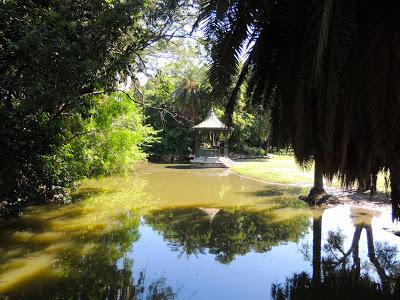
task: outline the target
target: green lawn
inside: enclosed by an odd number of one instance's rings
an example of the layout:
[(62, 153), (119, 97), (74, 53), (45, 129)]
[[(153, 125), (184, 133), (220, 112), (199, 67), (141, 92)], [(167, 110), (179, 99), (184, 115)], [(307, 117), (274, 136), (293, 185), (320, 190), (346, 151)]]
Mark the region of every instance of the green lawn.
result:
[[(234, 167), (230, 168), (235, 172), (239, 174), (263, 180), (270, 183), (286, 184), (291, 185), (300, 185), (307, 186), (313, 184), (313, 165), (305, 169), (301, 168), (295, 161), (294, 157), (291, 155), (275, 155), (269, 159), (261, 159), (244, 161), (238, 162)], [(378, 190), (383, 191), (385, 190), (384, 185), (384, 177), (382, 173), (378, 177)], [(340, 188), (340, 183), (335, 178), (332, 183), (325, 181), (325, 185)]]
[(287, 155), (276, 155), (269, 159), (261, 159), (238, 162), (235, 166), (231, 168), (233, 171), (243, 175), (263, 180), (272, 183), (288, 184), (311, 185), (313, 182), (313, 171), (312, 166), (307, 169), (303, 169), (296, 164), (293, 156)]

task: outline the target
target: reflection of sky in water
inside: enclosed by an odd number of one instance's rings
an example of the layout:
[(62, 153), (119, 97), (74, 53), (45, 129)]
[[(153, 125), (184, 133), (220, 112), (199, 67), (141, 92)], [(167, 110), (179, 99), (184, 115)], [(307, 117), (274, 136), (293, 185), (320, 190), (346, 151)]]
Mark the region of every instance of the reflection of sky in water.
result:
[[(305, 271), (310, 273), (312, 269), (311, 261), (305, 259), (304, 246), (308, 245), (309, 256), (312, 256), (313, 235), (311, 229), (297, 244), (292, 242), (287, 243), (283, 242), (278, 246), (273, 247), (269, 252), (263, 253), (250, 252), (242, 256), (237, 255), (231, 263), (225, 265), (215, 261), (215, 255), (207, 252), (188, 256), (177, 251), (173, 251), (163, 237), (142, 221), (139, 229), (141, 237), (127, 256), (135, 260), (134, 271), (146, 269), (146, 275), (149, 280), (165, 276), (168, 284), (178, 291), (178, 299), (270, 299), (270, 290), (271, 284), (284, 281), (286, 277), (291, 275), (295, 272)], [(345, 236), (344, 247), (346, 251), (350, 248), (355, 228), (351, 216), (351, 206), (340, 206), (335, 208), (326, 209), (323, 214), (322, 223), (322, 248), (326, 242), (329, 231), (341, 231)], [(374, 242), (387, 242), (391, 245), (396, 245), (400, 251), (400, 238), (383, 229), (389, 227), (393, 228), (396, 224), (391, 223), (391, 211), (387, 208), (378, 208), (378, 214), (372, 218), (372, 223)], [(369, 269), (366, 264), (363, 271), (368, 271), (369, 275), (378, 280), (380, 280), (368, 259), (366, 231), (363, 229), (359, 244), (359, 252), (362, 266), (364, 262), (370, 265)], [(325, 254), (323, 248), (322, 258)]]

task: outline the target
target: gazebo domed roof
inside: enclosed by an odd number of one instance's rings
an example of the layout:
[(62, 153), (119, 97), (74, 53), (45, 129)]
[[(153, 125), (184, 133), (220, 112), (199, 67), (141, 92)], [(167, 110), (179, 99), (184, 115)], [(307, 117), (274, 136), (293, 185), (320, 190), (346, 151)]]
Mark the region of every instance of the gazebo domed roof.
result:
[(194, 126), (193, 127), (194, 130), (218, 130), (223, 131), (228, 130), (228, 127), (218, 119), (214, 112), (212, 108), (211, 108), (208, 113), (206, 118), (200, 123)]

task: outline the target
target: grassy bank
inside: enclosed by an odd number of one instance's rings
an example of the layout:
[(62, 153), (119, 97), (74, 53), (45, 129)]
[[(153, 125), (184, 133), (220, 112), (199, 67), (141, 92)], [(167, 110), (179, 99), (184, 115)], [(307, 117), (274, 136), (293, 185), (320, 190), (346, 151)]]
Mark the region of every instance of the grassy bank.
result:
[[(308, 166), (307, 168), (303, 168), (296, 164), (294, 157), (291, 155), (275, 155), (269, 159), (259, 159), (239, 161), (235, 166), (230, 169), (235, 172), (242, 175), (262, 180), (271, 183), (306, 186), (311, 186), (313, 183), (313, 165)], [(385, 191), (385, 182), (383, 174), (379, 174), (378, 179), (377, 187), (379, 191)], [(331, 183), (325, 180), (325, 185), (331, 187), (340, 188), (339, 180), (335, 179)]]

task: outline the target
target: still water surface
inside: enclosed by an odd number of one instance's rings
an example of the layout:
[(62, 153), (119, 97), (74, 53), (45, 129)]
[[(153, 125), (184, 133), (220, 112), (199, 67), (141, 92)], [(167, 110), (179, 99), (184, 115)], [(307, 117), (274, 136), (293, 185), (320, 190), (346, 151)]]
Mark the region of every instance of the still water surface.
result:
[(311, 210), (296, 198), (306, 191), (295, 187), (271, 186), (233, 174), (229, 170), (211, 169), (192, 169), (182, 166), (146, 164), (127, 177), (110, 177), (85, 183), (76, 195), (81, 200), (74, 204), (58, 207), (50, 206), (34, 207), (20, 218), (2, 222), (0, 229), (0, 298), (19, 299), (255, 299), (288, 298), (294, 286), (311, 296), (333, 288), (329, 293), (331, 298), (340, 297), (341, 290), (356, 288), (358, 296), (364, 289), (367, 296), (372, 298), (379, 289), (378, 299), (396, 294), (396, 283), (400, 269), (400, 238), (386, 230), (393, 227), (389, 208), (367, 209), (348, 205), (322, 210)]

